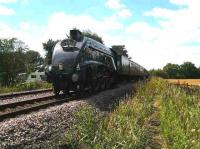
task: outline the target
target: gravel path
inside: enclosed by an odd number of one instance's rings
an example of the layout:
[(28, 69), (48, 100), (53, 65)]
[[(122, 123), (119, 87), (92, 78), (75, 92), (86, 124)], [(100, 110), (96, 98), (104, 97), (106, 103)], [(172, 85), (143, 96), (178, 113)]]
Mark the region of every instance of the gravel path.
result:
[(15, 102), (22, 101), (32, 98), (43, 97), (51, 95), (53, 95), (53, 92), (52, 91), (48, 91), (50, 92), (39, 93), (27, 95), (23, 95), (16, 97), (12, 97), (4, 99), (0, 99), (0, 105), (7, 104), (7, 103), (11, 103)]
[(0, 123), (0, 148), (46, 148), (48, 143), (64, 134), (74, 122), (74, 113), (83, 106), (87, 104), (92, 104), (97, 108), (103, 111), (109, 111), (113, 109), (117, 104), (120, 99), (125, 96), (127, 92), (131, 92), (133, 89), (133, 84), (127, 84), (125, 85), (121, 85), (117, 88), (105, 91), (84, 99), (71, 101), (58, 106), (56, 106), (26, 115), (23, 115), (17, 118), (14, 118)]

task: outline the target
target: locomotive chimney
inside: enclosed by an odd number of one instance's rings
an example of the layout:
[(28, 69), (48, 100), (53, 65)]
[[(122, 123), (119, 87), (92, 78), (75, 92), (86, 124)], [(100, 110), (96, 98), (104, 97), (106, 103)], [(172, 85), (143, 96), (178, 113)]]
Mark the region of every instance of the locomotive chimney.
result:
[(78, 42), (81, 42), (82, 40), (82, 34), (79, 30), (73, 29), (74, 30), (70, 30), (70, 38)]

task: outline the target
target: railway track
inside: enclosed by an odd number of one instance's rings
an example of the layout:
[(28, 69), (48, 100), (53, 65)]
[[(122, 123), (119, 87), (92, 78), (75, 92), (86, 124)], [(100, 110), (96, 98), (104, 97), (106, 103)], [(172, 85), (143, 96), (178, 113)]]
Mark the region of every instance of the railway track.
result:
[(10, 93), (0, 94), (0, 100), (7, 99), (5, 98), (10, 98), (17, 97), (25, 95), (30, 95), (35, 94), (49, 92), (53, 90), (51, 89), (41, 89), (39, 90), (26, 91), (20, 92), (16, 92)]
[(40, 109), (47, 108), (47, 107), (63, 103), (71, 99), (70, 97), (65, 97), (55, 98), (55, 96), (51, 95), (49, 96), (41, 97), (37, 98), (33, 98), (22, 101), (9, 103), (1, 105), (0, 106), (0, 121), (2, 121), (8, 118), (12, 118), (17, 116), (19, 115), (26, 114), (31, 112), (36, 111)]

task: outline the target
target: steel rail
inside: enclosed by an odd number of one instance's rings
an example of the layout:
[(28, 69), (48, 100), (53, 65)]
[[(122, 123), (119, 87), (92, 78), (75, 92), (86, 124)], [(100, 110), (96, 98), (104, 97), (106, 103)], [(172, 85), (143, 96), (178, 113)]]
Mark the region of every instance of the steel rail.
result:
[(13, 102), (5, 104), (0, 105), (0, 111), (5, 109), (8, 108), (13, 108), (17, 106), (21, 106), (26, 104), (30, 104), (35, 102), (42, 101), (49, 99), (51, 99), (55, 97), (56, 96), (52, 95), (50, 96), (46, 96), (37, 98), (33, 98), (26, 100), (15, 102)]
[(0, 99), (8, 98), (11, 97), (15, 97), (25, 95), (40, 93), (52, 91), (52, 89), (41, 89), (37, 90), (33, 90), (29, 91), (17, 92), (8, 93), (0, 94)]
[[(34, 106), (29, 107), (25, 107), (21, 109), (13, 108), (14, 109), (16, 110), (10, 111), (6, 112), (8, 111), (2, 112), (0, 114), (0, 121), (2, 121), (8, 118), (12, 118), (17, 116), (20, 115), (29, 113), (35, 111), (46, 108), (50, 106), (56, 105), (66, 102), (71, 99), (71, 97), (61, 98), (57, 99), (52, 97), (53, 96), (49, 96), (49, 99), (48, 97), (44, 97), (44, 99), (36, 100), (34, 102), (33, 102), (30, 100), (31, 101), (29, 102), (34, 104), (32, 105)], [(6, 106), (1, 106), (4, 108), (1, 110), (5, 110), (7, 109)], [(16, 101), (16, 103), (13, 103), (16, 105), (14, 106), (13, 107), (18, 106)], [(28, 104), (28, 102), (24, 102), (24, 105)], [(7, 106), (12, 108), (12, 106), (12, 105)], [(36, 106), (34, 103), (36, 103), (37, 100), (37, 104)], [(47, 100), (47, 102), (43, 103), (46, 100)], [(22, 103), (19, 104), (23, 105)], [(43, 102), (42, 103), (41, 103), (39, 102)]]

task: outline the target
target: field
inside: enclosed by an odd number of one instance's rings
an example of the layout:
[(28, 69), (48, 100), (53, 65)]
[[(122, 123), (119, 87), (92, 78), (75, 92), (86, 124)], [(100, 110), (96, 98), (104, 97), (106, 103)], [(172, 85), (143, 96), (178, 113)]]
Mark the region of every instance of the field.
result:
[(114, 148), (112, 149), (122, 148), (133, 149), (145, 148), (188, 149), (190, 148), (195, 149), (200, 148), (200, 121), (199, 117), (200, 113), (200, 103), (199, 96), (188, 94), (180, 87), (169, 84), (165, 79), (153, 78), (151, 80), (145, 83), (138, 83), (137, 90), (135, 94), (125, 98), (125, 100), (119, 103), (119, 105), (115, 110), (105, 114), (106, 113), (101, 112), (92, 106), (85, 107), (76, 114), (77, 122), (66, 135), (58, 144), (67, 147), (71, 146), (73, 148)]
[(170, 82), (171, 83), (176, 84), (180, 84), (187, 85), (185, 84), (191, 85), (200, 86), (200, 79), (168, 79), (166, 80)]

